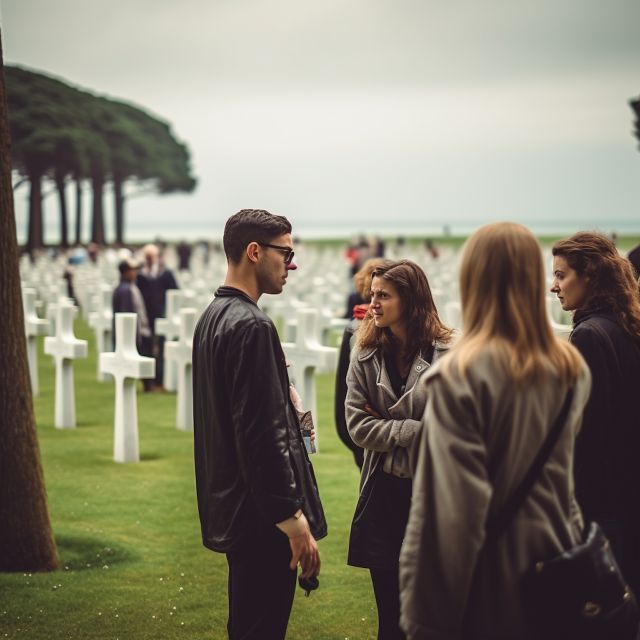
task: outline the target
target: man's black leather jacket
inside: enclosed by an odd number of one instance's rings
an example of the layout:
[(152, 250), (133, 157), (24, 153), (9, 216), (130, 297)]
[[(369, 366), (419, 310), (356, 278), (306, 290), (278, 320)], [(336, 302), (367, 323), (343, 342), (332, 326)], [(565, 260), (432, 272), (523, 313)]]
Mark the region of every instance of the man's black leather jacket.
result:
[(215, 297), (198, 322), (193, 340), (194, 445), (197, 497), (204, 546), (216, 551), (227, 552), (250, 537), (257, 519), (273, 525), (290, 517), (301, 507), (308, 520), (312, 533), (316, 539), (326, 536), (327, 528), (314, 474), (300, 432), (297, 416), (290, 400), (285, 359), (274, 324), (245, 293), (231, 287), (219, 287)]

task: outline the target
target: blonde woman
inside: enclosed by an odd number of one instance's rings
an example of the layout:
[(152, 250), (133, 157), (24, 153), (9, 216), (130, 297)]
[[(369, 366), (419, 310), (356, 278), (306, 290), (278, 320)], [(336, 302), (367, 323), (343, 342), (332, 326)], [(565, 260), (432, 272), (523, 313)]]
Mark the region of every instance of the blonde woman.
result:
[[(428, 373), (426, 380), (428, 398), (420, 440), (414, 458), (413, 500), (400, 561), (401, 625), (411, 638), (518, 640), (526, 637), (520, 586), (522, 575), (539, 559), (551, 557), (582, 540), (582, 519), (574, 497), (572, 470), (574, 441), (590, 391), (590, 375), (584, 362), (573, 346), (554, 337), (545, 312), (545, 278), (540, 248), (534, 236), (520, 224), (500, 223), (484, 226), (467, 241), (461, 265), (460, 281), (464, 334), (452, 352)], [(563, 430), (539, 478), (505, 532), (494, 543), (486, 544), (486, 523), (502, 509), (529, 468), (572, 387), (573, 397)]]

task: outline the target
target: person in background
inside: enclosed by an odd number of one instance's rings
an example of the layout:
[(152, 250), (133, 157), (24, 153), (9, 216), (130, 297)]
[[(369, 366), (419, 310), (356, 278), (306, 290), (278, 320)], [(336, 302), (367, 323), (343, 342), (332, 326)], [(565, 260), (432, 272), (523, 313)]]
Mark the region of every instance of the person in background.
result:
[[(136, 280), (141, 264), (133, 258), (127, 258), (120, 261), (118, 265), (120, 276), (120, 282), (113, 292), (112, 305), (114, 315), (112, 333), (114, 349), (116, 340), (115, 331), (115, 314), (120, 312), (137, 313), (136, 345), (140, 354), (147, 354), (151, 352), (151, 332), (144, 300), (140, 291), (136, 284)], [(145, 391), (151, 391), (153, 381), (144, 379), (143, 382)]]
[[(400, 560), (401, 626), (412, 639), (440, 638), (524, 640), (527, 632), (522, 603), (521, 577), (539, 560), (553, 556), (581, 541), (582, 521), (573, 493), (572, 460), (575, 438), (590, 389), (589, 371), (576, 349), (553, 335), (545, 307), (545, 276), (541, 250), (535, 237), (523, 225), (499, 223), (481, 227), (466, 243), (460, 268), (460, 288), (464, 326), (463, 335), (448, 355), (428, 372), (424, 382), (428, 398), (418, 442), (412, 453), (413, 499)], [(570, 396), (568, 420), (539, 478), (506, 530), (496, 540), (487, 537), (487, 525), (499, 514), (530, 467), (558, 415)]]
[(439, 258), (439, 251), (432, 239), (426, 238), (424, 243), (427, 254), (434, 260)]
[(420, 430), (426, 399), (423, 381), (431, 365), (447, 350), (453, 332), (440, 321), (426, 276), (420, 267), (411, 261), (403, 260), (395, 262), (386, 261), (371, 272), (370, 308), (358, 329), (347, 377), (347, 393), (345, 407), (347, 426), (353, 441), (364, 450), (359, 499), (352, 522), (349, 545), (348, 564), (369, 569), (378, 612), (378, 640), (392, 640), (405, 637), (399, 626), (398, 561), (411, 501), (411, 476), (408, 451)]
[(640, 244), (632, 249), (628, 254), (628, 258), (632, 265), (634, 269), (635, 275), (636, 278), (640, 278)]
[(98, 244), (91, 242), (87, 247), (87, 253), (89, 260), (89, 262), (93, 264), (97, 264), (100, 253), (100, 248)]
[(354, 340), (354, 334), (366, 315), (369, 305), (372, 273), (375, 268), (391, 262), (380, 258), (372, 258), (367, 260), (353, 278), (355, 290), (350, 294), (347, 302), (348, 310), (348, 317), (352, 319), (344, 331), (339, 352), (339, 356), (336, 375), (334, 401), (334, 415), (337, 432), (340, 439), (352, 452), (357, 465), (361, 470), (364, 456), (362, 447), (355, 444), (348, 432), (345, 414), (345, 403), (347, 392), (346, 376), (349, 366), (350, 358)]
[(316, 541), (328, 533), (314, 473), (305, 448), (291, 394), (284, 354), (273, 322), (257, 306), (262, 294), (281, 294), (290, 272), (296, 268), (289, 220), (262, 210), (243, 210), (227, 219), (223, 239), (228, 266), (225, 281), (197, 323), (193, 343), (194, 445), (197, 496), (203, 544), (211, 550), (226, 554), (229, 573), (229, 615), (227, 628), (230, 640), (284, 640), (293, 601), (298, 563), (302, 569), (301, 577), (312, 578), (320, 572), (320, 557)]
[(164, 360), (164, 337), (155, 334), (155, 319), (165, 317), (166, 299), (166, 292), (171, 289), (177, 289), (178, 285), (172, 272), (163, 264), (158, 247), (153, 244), (147, 244), (142, 249), (144, 263), (137, 277), (136, 283), (144, 299), (151, 335), (151, 351), (141, 353), (156, 359), (156, 374), (154, 388), (159, 390), (163, 388)]
[(637, 400), (640, 389), (640, 291), (630, 262), (620, 255), (613, 242), (605, 236), (597, 233), (581, 232), (558, 242), (552, 248), (554, 259), (554, 279), (551, 291), (557, 294), (563, 309), (574, 311), (572, 332), (569, 340), (580, 352), (589, 366), (593, 381), (592, 390), (584, 415), (584, 423), (576, 444), (575, 465), (576, 494), (586, 521), (597, 521), (609, 539), (623, 574), (635, 592), (640, 594), (640, 507), (638, 503), (640, 492), (640, 414)]
[(191, 245), (183, 240), (177, 245), (176, 250), (178, 255), (179, 261), (179, 265), (178, 269), (181, 271), (185, 270), (189, 271), (190, 266), (190, 262), (192, 251)]

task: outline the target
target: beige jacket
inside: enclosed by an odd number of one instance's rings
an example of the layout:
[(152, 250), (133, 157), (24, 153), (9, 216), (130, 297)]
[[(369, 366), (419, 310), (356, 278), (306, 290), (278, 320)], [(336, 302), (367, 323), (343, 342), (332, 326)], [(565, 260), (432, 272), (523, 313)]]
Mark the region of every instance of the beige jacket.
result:
[[(421, 420), (426, 404), (426, 389), (422, 381), (431, 365), (418, 354), (415, 358), (406, 382), (404, 394), (398, 399), (394, 392), (380, 352), (375, 348), (363, 349), (354, 348), (347, 376), (347, 393), (345, 403), (345, 413), (348, 431), (354, 442), (364, 448), (364, 459), (360, 487), (361, 491), (375, 469), (382, 455), (386, 453), (383, 470), (399, 477), (411, 477), (408, 450), (421, 426)], [(433, 363), (445, 352), (449, 346), (437, 343), (434, 350)], [(382, 415), (382, 419), (371, 416), (364, 408), (367, 403)]]
[[(426, 375), (428, 398), (424, 421), (430, 428), (423, 430), (411, 461), (415, 470), (412, 507), (400, 558), (401, 625), (412, 639), (447, 640), (519, 640), (524, 637), (520, 584), (523, 573), (540, 560), (547, 559), (576, 543), (581, 538), (582, 518), (574, 497), (572, 462), (575, 438), (590, 391), (590, 376), (586, 364), (578, 380), (568, 419), (557, 444), (537, 483), (505, 533), (492, 548), (484, 548), (486, 519), (501, 510), (529, 468), (564, 401), (568, 388), (554, 373), (536, 387), (515, 388), (498, 354), (488, 349), (471, 363), (463, 378), (452, 369), (449, 379), (443, 373), (442, 361)], [(467, 633), (461, 633), (465, 615)]]

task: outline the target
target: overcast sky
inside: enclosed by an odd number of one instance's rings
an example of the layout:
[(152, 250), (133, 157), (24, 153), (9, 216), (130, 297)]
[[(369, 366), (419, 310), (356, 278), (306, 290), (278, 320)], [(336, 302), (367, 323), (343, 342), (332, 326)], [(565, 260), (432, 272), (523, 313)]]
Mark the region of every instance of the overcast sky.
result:
[[(174, 228), (176, 235), (219, 234), (227, 216), (243, 207), (260, 207), (289, 216), (298, 231), (318, 229), (427, 229), (476, 225), (498, 219), (512, 219), (540, 227), (561, 223), (578, 227), (640, 227), (640, 156), (628, 100), (640, 94), (640, 2), (634, 0), (445, 1), (439, 0), (209, 0), (0, 0), (5, 63), (41, 70), (98, 93), (131, 101), (171, 122), (175, 135), (188, 144), (199, 185), (193, 196), (139, 197), (128, 202), (129, 227), (133, 236)], [(55, 223), (56, 207), (53, 197), (47, 201), (48, 218)], [(26, 191), (16, 192), (19, 221)]]

